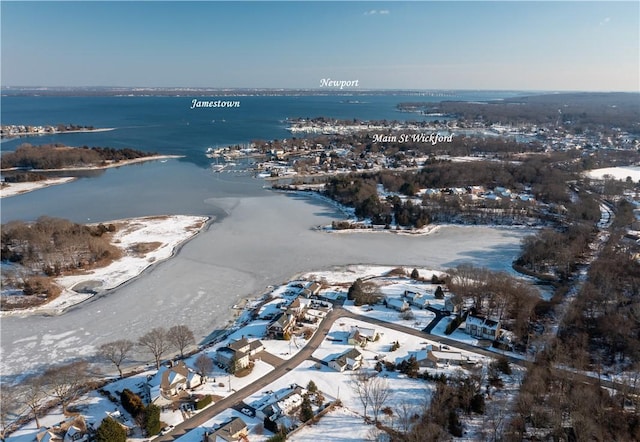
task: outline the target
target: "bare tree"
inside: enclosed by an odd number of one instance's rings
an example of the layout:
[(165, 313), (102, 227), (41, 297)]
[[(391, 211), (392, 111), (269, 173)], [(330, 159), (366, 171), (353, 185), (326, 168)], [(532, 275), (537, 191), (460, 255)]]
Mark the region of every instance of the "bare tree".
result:
[[(44, 400), (47, 396), (45, 388), (43, 377), (30, 377), (24, 384), (26, 389), (22, 393), (22, 400), (32, 413), (36, 423), (36, 427), (40, 428), (38, 412)], [(5, 403), (3, 397), (3, 403)]]
[(0, 440), (5, 442), (9, 427), (16, 417), (12, 406), (18, 401), (18, 395), (16, 389), (8, 386), (3, 386), (0, 389)]
[(87, 379), (88, 363), (85, 361), (77, 361), (69, 364), (51, 368), (46, 371), (43, 376), (44, 382), (50, 391), (51, 395), (57, 398), (62, 408), (63, 414), (66, 412), (68, 405), (80, 395), (83, 385)]
[(98, 352), (99, 356), (113, 363), (118, 370), (120, 377), (123, 377), (121, 366), (124, 360), (130, 356), (135, 344), (131, 341), (126, 339), (122, 339), (100, 345)]
[(156, 368), (160, 369), (160, 361), (163, 354), (167, 351), (168, 347), (167, 333), (165, 329), (161, 327), (153, 329), (138, 339), (138, 344), (143, 347), (153, 355), (156, 364)]
[(363, 406), (365, 421), (367, 418), (367, 407), (371, 404), (371, 400), (369, 392), (369, 381), (372, 375), (364, 371), (358, 371), (351, 375), (351, 387), (353, 391), (361, 402)]
[(177, 325), (170, 328), (167, 333), (167, 338), (172, 346), (174, 346), (180, 353), (180, 357), (184, 359), (184, 350), (190, 345), (195, 345), (195, 340), (193, 332), (185, 325)]
[(195, 367), (198, 373), (205, 379), (207, 374), (210, 373), (213, 368), (213, 363), (212, 359), (204, 354), (199, 355), (194, 364)]
[(378, 415), (384, 406), (390, 395), (390, 388), (387, 379), (377, 376), (376, 376), (369, 379), (368, 384), (368, 390), (369, 402), (371, 405), (374, 416), (375, 422), (378, 423)]
[(398, 417), (397, 421), (399, 426), (399, 430), (405, 434), (409, 433), (414, 416), (417, 415), (417, 411), (414, 406), (410, 404), (404, 399), (399, 405), (396, 410)]

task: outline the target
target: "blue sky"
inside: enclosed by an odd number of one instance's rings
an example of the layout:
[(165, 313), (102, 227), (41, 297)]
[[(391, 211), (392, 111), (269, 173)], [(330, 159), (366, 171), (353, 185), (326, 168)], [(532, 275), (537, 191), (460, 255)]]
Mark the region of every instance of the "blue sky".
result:
[(1, 82), (3, 86), (141, 86), (317, 88), (322, 78), (357, 80), (360, 88), (564, 90), (640, 91), (640, 2), (458, 2), (140, 2), (13, 2), (1, 1)]

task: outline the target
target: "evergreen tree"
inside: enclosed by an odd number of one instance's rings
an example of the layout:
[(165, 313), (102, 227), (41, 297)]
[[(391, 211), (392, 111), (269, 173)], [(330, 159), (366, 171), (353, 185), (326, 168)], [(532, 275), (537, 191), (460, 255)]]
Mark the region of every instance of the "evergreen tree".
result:
[(153, 436), (159, 433), (161, 429), (160, 414), (160, 408), (154, 404), (150, 404), (146, 409), (145, 416), (145, 429), (147, 433), (147, 436)]
[(316, 393), (318, 390), (318, 389), (316, 385), (313, 380), (310, 380), (307, 386), (307, 390), (312, 393)]
[(362, 296), (363, 294), (362, 280), (359, 277), (351, 286), (348, 291), (348, 299), (350, 300), (354, 300)]
[(103, 419), (100, 425), (97, 430), (96, 435), (96, 442), (126, 442), (126, 431), (114, 418), (108, 417)]
[(436, 299), (444, 299), (444, 294), (443, 290), (441, 286), (437, 286), (436, 290), (434, 295)]
[(412, 279), (416, 280), (420, 278), (419, 271), (415, 268), (414, 268), (411, 273), (410, 276)]
[(305, 394), (302, 403), (299, 417), (302, 422), (305, 422), (313, 418), (314, 414), (313, 413), (311, 402), (308, 394)]

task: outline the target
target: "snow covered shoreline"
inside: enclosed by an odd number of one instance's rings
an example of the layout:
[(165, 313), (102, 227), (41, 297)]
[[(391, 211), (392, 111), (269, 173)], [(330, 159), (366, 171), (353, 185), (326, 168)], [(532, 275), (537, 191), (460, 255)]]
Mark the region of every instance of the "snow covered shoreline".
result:
[[(15, 196), (51, 186), (70, 182), (76, 180), (76, 177), (60, 177), (58, 178), (52, 178), (43, 180), (20, 183), (4, 183), (4, 186), (0, 187), (0, 198)], [(47, 169), (46, 170), (36, 169), (31, 170), (28, 172), (76, 172), (86, 170), (102, 170), (150, 161), (183, 158), (179, 155), (156, 155), (151, 156), (115, 162), (100, 166), (82, 167), (77, 168)]]
[(0, 188), (0, 198), (15, 196), (51, 186), (67, 183), (77, 179), (74, 177), (63, 177), (61, 178), (53, 178), (44, 180), (18, 183), (5, 183), (5, 185)]
[[(93, 297), (102, 295), (135, 279), (152, 266), (174, 256), (183, 244), (209, 225), (214, 219), (202, 216), (170, 215), (166, 216), (154, 216), (113, 221), (107, 224), (117, 224), (117, 231), (111, 241), (122, 250), (123, 256), (107, 266), (90, 270), (82, 274), (59, 277), (54, 281), (64, 289), (57, 298), (45, 304), (32, 308), (0, 312), (0, 317), (11, 316), (25, 316), (37, 314), (59, 315), (69, 308)], [(138, 252), (135, 247), (143, 245), (150, 249), (145, 252)]]

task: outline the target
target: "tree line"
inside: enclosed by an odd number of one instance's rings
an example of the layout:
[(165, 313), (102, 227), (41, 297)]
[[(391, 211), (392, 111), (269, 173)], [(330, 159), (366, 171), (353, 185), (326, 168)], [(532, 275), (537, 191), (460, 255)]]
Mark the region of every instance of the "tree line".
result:
[(115, 162), (140, 158), (156, 155), (156, 153), (150, 153), (129, 148), (117, 149), (109, 147), (71, 147), (61, 144), (48, 144), (36, 146), (26, 143), (21, 145), (13, 152), (4, 152), (0, 158), (0, 169), (16, 168), (33, 169), (57, 169), (73, 167), (84, 167), (104, 165), (108, 162)]

